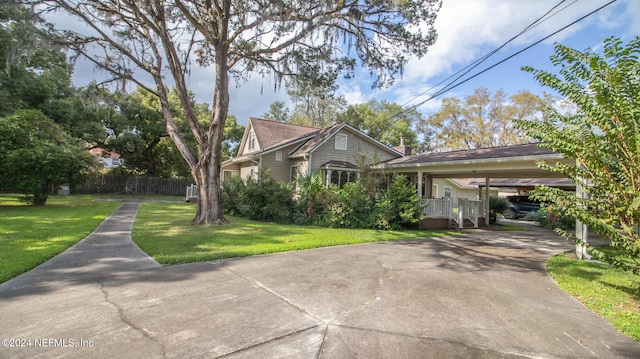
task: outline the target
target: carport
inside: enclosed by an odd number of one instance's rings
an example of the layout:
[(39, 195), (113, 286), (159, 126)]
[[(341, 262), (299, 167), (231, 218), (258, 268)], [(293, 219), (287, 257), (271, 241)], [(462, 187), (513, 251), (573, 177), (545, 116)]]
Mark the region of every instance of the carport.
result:
[[(432, 183), (434, 178), (485, 178), (483, 186), (485, 191), (483, 207), (483, 214), (489, 213), (489, 205), (488, 196), (492, 178), (519, 178), (523, 179), (542, 178), (558, 178), (559, 174), (540, 169), (537, 164), (542, 161), (552, 164), (561, 162), (574, 163), (572, 159), (565, 159), (563, 155), (558, 154), (547, 148), (541, 147), (536, 144), (518, 145), (447, 152), (422, 154), (402, 157), (386, 162), (381, 165), (387, 172), (402, 173), (415, 180), (419, 197), (431, 200)], [(488, 216), (484, 215), (485, 221), (488, 225)]]
[[(417, 185), (418, 195), (427, 200), (432, 198), (431, 190), (433, 178), (485, 178), (483, 200), (481, 213), (484, 217), (485, 224), (489, 225), (489, 191), (492, 178), (535, 179), (562, 178), (558, 173), (540, 169), (538, 163), (543, 162), (553, 165), (560, 163), (575, 164), (575, 159), (566, 158), (561, 154), (556, 153), (550, 149), (533, 144), (516, 145), (447, 152), (421, 154), (402, 157), (382, 163), (378, 167), (386, 171), (396, 173), (402, 173), (413, 179)], [(576, 226), (576, 236), (586, 242), (587, 230), (586, 226), (578, 222)], [(576, 247), (576, 251), (580, 259), (585, 254), (583, 248)], [(582, 187), (576, 183), (576, 196), (582, 196)]]

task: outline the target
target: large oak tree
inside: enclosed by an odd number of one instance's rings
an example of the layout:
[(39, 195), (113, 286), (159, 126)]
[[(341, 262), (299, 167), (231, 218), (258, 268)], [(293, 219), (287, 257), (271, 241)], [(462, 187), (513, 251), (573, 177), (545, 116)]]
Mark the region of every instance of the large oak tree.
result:
[[(289, 0), (24, 0), (44, 11), (63, 12), (81, 21), (83, 27), (67, 20), (77, 29), (55, 29), (61, 41), (113, 75), (115, 79), (131, 80), (159, 97), (168, 133), (189, 165), (198, 189), (198, 209), (193, 222), (197, 224), (225, 223), (220, 202), (220, 180), (221, 146), (229, 102), (229, 76), (247, 77), (250, 72), (273, 75), (279, 78), (296, 75), (302, 66), (308, 64), (331, 65), (357, 59), (357, 64), (369, 68), (374, 78), (374, 86), (387, 86), (402, 69), (407, 55), (422, 56), (435, 41), (434, 21), (440, 2), (435, 0), (331, 0), (313, 1)], [(212, 66), (215, 72), (212, 116), (207, 126), (201, 126), (189, 100), (187, 78), (193, 61), (202, 66)], [(168, 95), (165, 90), (166, 81), (174, 84), (180, 96), (181, 105), (197, 143), (197, 151), (190, 150), (169, 109)]]

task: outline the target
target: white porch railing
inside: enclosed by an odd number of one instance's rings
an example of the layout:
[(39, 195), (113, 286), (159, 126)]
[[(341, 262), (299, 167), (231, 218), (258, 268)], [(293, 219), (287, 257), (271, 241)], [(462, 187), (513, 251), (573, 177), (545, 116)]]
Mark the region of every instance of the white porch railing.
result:
[(482, 201), (475, 200), (471, 200), (464, 198), (453, 199), (451, 198), (444, 198), (440, 199), (427, 199), (422, 213), (428, 218), (447, 218), (455, 221), (459, 227), (463, 227), (465, 219), (471, 221), (476, 228), (479, 227), (479, 220), (482, 210)]
[(193, 184), (191, 185), (186, 187), (186, 198), (184, 198), (188, 201), (191, 198), (197, 198), (198, 196), (198, 192), (197, 185)]

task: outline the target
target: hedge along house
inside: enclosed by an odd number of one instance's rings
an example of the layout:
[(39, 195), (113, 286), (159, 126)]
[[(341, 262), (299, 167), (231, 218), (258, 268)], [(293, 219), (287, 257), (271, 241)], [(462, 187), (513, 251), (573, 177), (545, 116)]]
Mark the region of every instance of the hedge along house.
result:
[(341, 187), (346, 183), (356, 181), (361, 175), (365, 166), (403, 157), (404, 153), (388, 146), (345, 123), (341, 123), (325, 129), (297, 125), (255, 118), (250, 118), (241, 141), (237, 157), (233, 158), (222, 163), (223, 181), (233, 175), (239, 175), (243, 178), (256, 176), (260, 168), (269, 168), (273, 177), (284, 182), (293, 182), (300, 176), (307, 176), (320, 170), (326, 185), (333, 184)]

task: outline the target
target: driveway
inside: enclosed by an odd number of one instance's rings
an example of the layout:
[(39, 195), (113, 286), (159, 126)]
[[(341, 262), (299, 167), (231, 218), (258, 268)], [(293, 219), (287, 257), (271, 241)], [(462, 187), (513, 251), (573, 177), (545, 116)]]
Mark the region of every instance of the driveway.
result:
[(0, 358), (218, 358), (597, 358), (640, 358), (640, 345), (619, 332), (557, 287), (544, 270), (545, 259), (560, 251), (569, 250), (573, 247), (549, 231), (497, 232), (474, 230), (447, 237), (335, 247), (168, 267), (162, 267), (142, 253), (130, 240), (130, 231), (139, 203), (125, 203), (90, 236), (42, 266), (0, 285)]

